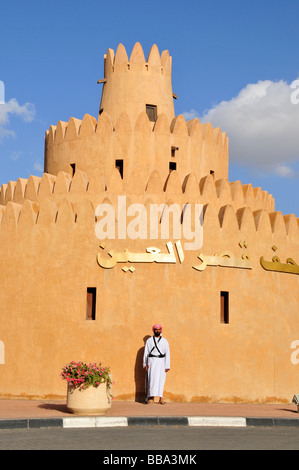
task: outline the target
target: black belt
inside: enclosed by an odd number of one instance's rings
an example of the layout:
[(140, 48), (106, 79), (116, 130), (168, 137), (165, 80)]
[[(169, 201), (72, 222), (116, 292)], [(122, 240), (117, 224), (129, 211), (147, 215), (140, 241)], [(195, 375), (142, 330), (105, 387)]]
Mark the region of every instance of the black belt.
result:
[(165, 354), (156, 355), (150, 354), (147, 356), (149, 357), (164, 358), (165, 356)]

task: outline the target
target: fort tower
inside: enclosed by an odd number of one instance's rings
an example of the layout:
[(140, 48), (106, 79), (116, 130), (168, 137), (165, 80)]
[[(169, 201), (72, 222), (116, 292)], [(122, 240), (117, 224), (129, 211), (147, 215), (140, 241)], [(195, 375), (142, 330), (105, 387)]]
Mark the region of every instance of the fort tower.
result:
[(113, 49), (108, 49), (107, 53), (104, 57), (104, 71), (103, 90), (100, 108), (100, 112), (104, 111), (110, 114), (113, 126), (121, 113), (127, 113), (134, 126), (136, 119), (140, 113), (145, 111), (148, 115), (150, 122), (154, 125), (159, 114), (165, 114), (170, 123), (175, 116), (173, 101), (174, 98), (172, 90), (171, 75), (171, 58), (168, 51), (162, 51), (161, 57), (157, 46), (153, 45), (146, 60), (140, 43), (136, 43), (129, 59), (126, 50), (122, 44), (119, 45), (115, 55)]

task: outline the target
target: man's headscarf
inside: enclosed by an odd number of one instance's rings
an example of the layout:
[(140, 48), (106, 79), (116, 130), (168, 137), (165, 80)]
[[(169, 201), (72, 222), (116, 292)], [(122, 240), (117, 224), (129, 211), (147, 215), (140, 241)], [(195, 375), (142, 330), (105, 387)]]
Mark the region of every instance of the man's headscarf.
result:
[(161, 324), (154, 324), (152, 328), (152, 331), (154, 331), (154, 329), (161, 329), (161, 333), (162, 333), (162, 329), (163, 331), (162, 326)]

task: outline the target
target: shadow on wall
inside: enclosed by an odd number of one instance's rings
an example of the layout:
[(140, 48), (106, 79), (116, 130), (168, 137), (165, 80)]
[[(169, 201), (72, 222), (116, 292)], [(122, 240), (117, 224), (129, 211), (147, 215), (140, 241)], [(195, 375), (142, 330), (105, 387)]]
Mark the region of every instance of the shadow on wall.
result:
[(145, 402), (146, 392), (146, 374), (143, 368), (143, 358), (145, 346), (146, 341), (151, 337), (147, 335), (143, 338), (144, 346), (138, 350), (136, 357), (134, 374), (135, 384), (135, 401), (144, 403)]

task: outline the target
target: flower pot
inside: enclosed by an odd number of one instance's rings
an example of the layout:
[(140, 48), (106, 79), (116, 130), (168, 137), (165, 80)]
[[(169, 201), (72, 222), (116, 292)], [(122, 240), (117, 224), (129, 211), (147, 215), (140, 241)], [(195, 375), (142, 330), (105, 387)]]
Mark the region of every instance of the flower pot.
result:
[(103, 383), (96, 387), (91, 386), (85, 389), (75, 388), (72, 384), (68, 384), (67, 397), (67, 409), (72, 413), (82, 415), (103, 415), (107, 410), (111, 408), (111, 399), (107, 391), (106, 383)]

